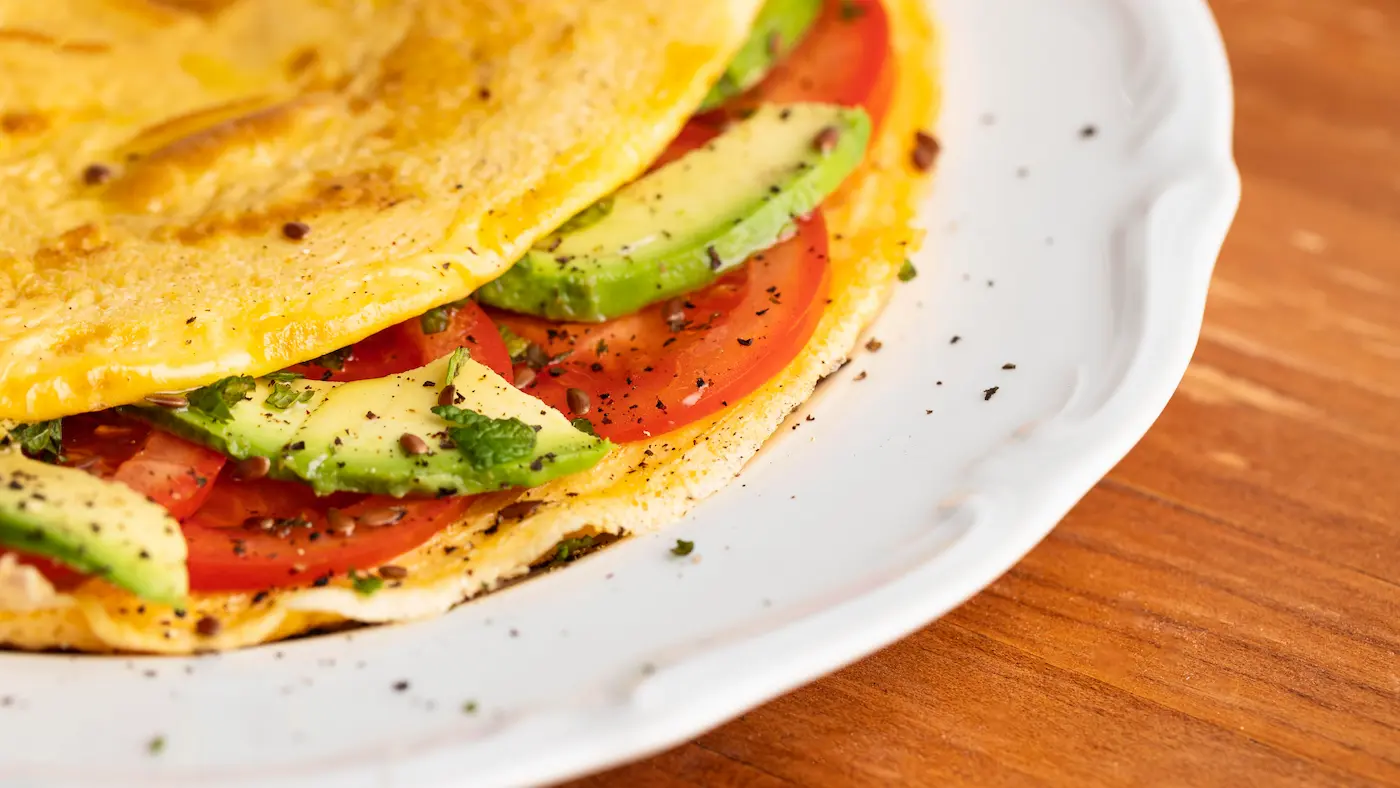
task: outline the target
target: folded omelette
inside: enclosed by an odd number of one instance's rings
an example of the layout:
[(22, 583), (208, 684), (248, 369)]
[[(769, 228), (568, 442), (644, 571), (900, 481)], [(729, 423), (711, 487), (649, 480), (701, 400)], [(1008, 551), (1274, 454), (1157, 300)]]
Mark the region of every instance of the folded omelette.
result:
[[(730, 481), (819, 380), (843, 362), (898, 280), (913, 277), (914, 207), (938, 146), (927, 132), (937, 107), (932, 29), (918, 0), (722, 0), (682, 6), (660, 0), (343, 0), (45, 0), (0, 8), (0, 344), (0, 549), (0, 643), (16, 648), (182, 653), (243, 647), (342, 625), (427, 618), (534, 571), (560, 566), (616, 538), (663, 526)], [(840, 52), (843, 69), (821, 68), (823, 53)]]

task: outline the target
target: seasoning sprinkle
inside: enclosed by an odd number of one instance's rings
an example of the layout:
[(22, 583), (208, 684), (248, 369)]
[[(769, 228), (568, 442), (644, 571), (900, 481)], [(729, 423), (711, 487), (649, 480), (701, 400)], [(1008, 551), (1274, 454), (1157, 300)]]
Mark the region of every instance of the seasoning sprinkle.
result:
[(265, 477), (271, 471), (271, 460), (264, 456), (251, 456), (237, 462), (234, 467), (233, 472), (234, 479), (251, 481)]
[(406, 516), (407, 510), (402, 507), (382, 507), (369, 510), (362, 513), (356, 518), (357, 524), (368, 527), (381, 527), (395, 524)]
[(281, 231), (286, 239), (294, 241), (299, 241), (304, 239), (310, 234), (310, 227), (305, 223), (297, 221), (293, 221), (284, 224)]
[(385, 579), (394, 580), (401, 580), (409, 577), (409, 572), (406, 568), (396, 565), (386, 565), (379, 567), (378, 572), (379, 576)]
[(430, 451), (430, 447), (424, 439), (416, 435), (409, 433), (405, 433), (400, 436), (399, 443), (405, 453), (411, 456), (416, 456), (425, 454)]
[(195, 630), (201, 637), (212, 637), (218, 634), (222, 629), (222, 624), (219, 619), (209, 616), (202, 616), (196, 624)]
[(709, 266), (712, 271), (717, 271), (723, 266), (723, 262), (716, 248), (711, 244), (706, 250), (709, 262)]
[(589, 396), (586, 392), (578, 388), (569, 388), (566, 392), (566, 398), (568, 406), (572, 414), (576, 416), (581, 416), (585, 415), (589, 412), (591, 404)]
[(993, 386), (989, 388), (984, 390), (983, 389), (984, 401), (989, 401), (999, 390), (999, 386)]
[(921, 172), (927, 172), (932, 168), (942, 147), (937, 139), (927, 132), (918, 130), (915, 135), (915, 142), (911, 157), (913, 165)]
[(883, 343), (874, 337), (865, 344), (865, 348), (871, 352), (878, 352), (883, 347)]
[(841, 133), (839, 128), (835, 126), (826, 126), (819, 131), (815, 137), (813, 143), (815, 150), (824, 155), (833, 151), (839, 142)]
[(187, 407), (189, 403), (185, 395), (176, 393), (158, 393), (146, 396), (145, 401), (156, 406), (173, 409), (178, 409)]
[(675, 556), (682, 557), (689, 555), (693, 552), (695, 545), (693, 541), (677, 539), (675, 546), (671, 548), (670, 552)]
[(1016, 364), (1012, 363), (1007, 363), (1002, 366), (1002, 370), (1012, 370), (1016, 369)]
[(741, 338), (737, 339), (738, 344), (746, 347), (751, 346), (754, 340), (751, 338)]

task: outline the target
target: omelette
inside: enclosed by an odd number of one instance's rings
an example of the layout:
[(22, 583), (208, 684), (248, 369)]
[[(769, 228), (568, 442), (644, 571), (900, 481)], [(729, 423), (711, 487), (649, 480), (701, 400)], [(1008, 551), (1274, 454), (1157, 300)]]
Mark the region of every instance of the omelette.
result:
[(664, 527), (731, 480), (821, 379), (841, 365), (898, 282), (914, 277), (915, 209), (939, 150), (930, 130), (938, 107), (933, 29), (920, 0), (722, 0), (680, 7), (664, 0), (22, 0), (0, 9), (0, 201), (0, 641), (9, 648), (181, 654), (238, 648), (344, 626), (428, 618), (532, 573), (561, 567), (619, 538)]

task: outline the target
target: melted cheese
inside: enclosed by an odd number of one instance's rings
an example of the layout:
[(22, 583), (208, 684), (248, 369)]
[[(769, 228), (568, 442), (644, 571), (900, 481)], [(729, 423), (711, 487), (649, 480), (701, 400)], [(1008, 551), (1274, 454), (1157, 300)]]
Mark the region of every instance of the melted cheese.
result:
[[(638, 173), (668, 143), (743, 41), (761, 0), (710, 0), (680, 8), (671, 0), (401, 0), (20, 0), (0, 5), (0, 337), (0, 418), (33, 421), (133, 402), (152, 392), (202, 385), (231, 374), (262, 374), (333, 350), (469, 292), (498, 275), (542, 234)], [(282, 230), (291, 221), (310, 227), (305, 239), (289, 240)]]

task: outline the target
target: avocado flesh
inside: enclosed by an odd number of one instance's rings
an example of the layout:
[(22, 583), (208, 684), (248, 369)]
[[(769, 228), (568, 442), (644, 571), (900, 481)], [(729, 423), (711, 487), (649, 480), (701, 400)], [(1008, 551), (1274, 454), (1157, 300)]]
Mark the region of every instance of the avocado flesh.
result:
[(704, 112), (715, 108), (759, 83), (785, 54), (793, 50), (806, 35), (820, 14), (823, 0), (767, 0), (758, 14), (749, 37), (737, 53), (701, 105), (699, 111)]
[[(548, 238), (499, 278), (478, 291), (479, 301), (504, 309), (559, 320), (601, 321), (633, 313), (645, 306), (704, 287), (726, 271), (791, 235), (794, 220), (813, 211), (861, 163), (870, 134), (870, 120), (863, 110), (824, 104), (766, 105), (704, 146), (641, 178), (612, 195), (610, 212), (595, 222)], [(826, 129), (831, 146), (825, 153), (818, 149), (817, 139)]]
[[(313, 399), (279, 411), (265, 405), (267, 382), (259, 379), (257, 391), (231, 408), (232, 419), (222, 423), (194, 411), (141, 406), (128, 410), (186, 438), (217, 449), (237, 459), (260, 455), (271, 459), (270, 478), (305, 482), (322, 494), (341, 491), (391, 495), (460, 495), (542, 484), (554, 478), (587, 469), (604, 457), (612, 444), (577, 430), (564, 415), (510, 385), (488, 368), (468, 358), (460, 359), (454, 381), (457, 407), (497, 419), (515, 418), (539, 428), (530, 455), (484, 466), (473, 465), (461, 451), (442, 447), (442, 435), (452, 426), (431, 411), (447, 381), (448, 356), (423, 367), (387, 377), (347, 383), (297, 381), (291, 384), (296, 391), (314, 389)], [(423, 439), (430, 448), (426, 454), (410, 456), (400, 442), (405, 433)]]
[(161, 507), (125, 485), (101, 479), (78, 469), (41, 463), (12, 450), (0, 452), (0, 546), (55, 560), (85, 574), (101, 577), (142, 598), (176, 606), (182, 605), (188, 592), (187, 547), (178, 523)]

